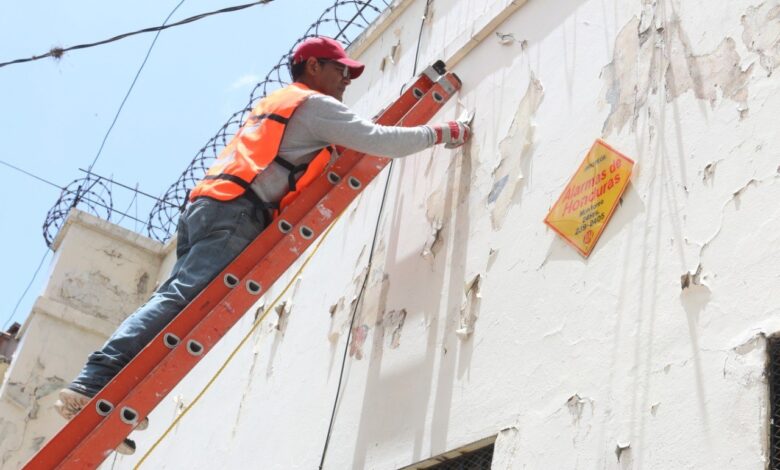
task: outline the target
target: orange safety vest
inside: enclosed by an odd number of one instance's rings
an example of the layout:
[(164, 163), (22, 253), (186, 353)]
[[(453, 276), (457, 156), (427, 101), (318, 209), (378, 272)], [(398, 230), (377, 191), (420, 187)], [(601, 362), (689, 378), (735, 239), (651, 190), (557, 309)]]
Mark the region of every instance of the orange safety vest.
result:
[[(216, 161), (209, 169), (206, 175), (190, 192), (190, 201), (203, 196), (223, 201), (233, 200), (249, 192), (254, 196), (250, 186), (255, 177), (272, 163), (279, 164), (289, 171), (288, 183), (289, 191), (282, 199), (278, 205), (262, 201), (263, 209), (273, 209), (275, 216), (295, 199), (305, 187), (309, 185), (322, 173), (329, 163), (333, 149), (329, 147), (324, 148), (308, 164), (294, 165), (278, 156), (279, 150), (289, 119), (300, 104), (317, 92), (300, 83), (293, 84), (276, 91), (260, 101), (238, 133), (222, 151)], [(302, 172), (300, 178), (295, 177)]]

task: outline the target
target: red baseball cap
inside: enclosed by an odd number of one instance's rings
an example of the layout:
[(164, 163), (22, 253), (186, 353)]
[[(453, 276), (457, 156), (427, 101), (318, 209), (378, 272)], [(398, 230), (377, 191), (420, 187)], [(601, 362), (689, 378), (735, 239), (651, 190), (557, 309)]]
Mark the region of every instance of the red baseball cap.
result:
[(332, 38), (324, 37), (313, 37), (303, 41), (297, 46), (293, 55), (292, 64), (294, 65), (305, 61), (310, 58), (327, 59), (340, 63), (349, 68), (351, 79), (356, 79), (361, 75), (364, 69), (364, 64), (351, 59), (347, 55), (344, 49), (340, 43)]

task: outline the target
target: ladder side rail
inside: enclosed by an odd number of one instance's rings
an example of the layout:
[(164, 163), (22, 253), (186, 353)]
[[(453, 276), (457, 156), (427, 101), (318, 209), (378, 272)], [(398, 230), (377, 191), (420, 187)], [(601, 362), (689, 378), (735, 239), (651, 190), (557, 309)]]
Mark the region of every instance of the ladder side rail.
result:
[[(229, 272), (240, 278), (248, 272), (266, 252), (282, 239), (284, 234), (268, 227), (258, 238), (170, 323), (163, 333), (156, 338), (101, 391), (85, 408), (95, 409), (100, 399), (112, 404), (119, 402), (171, 349), (161, 344), (165, 333), (172, 334), (171, 339), (184, 337), (231, 289), (223, 281), (225, 274)], [(27, 464), (25, 468), (52, 468), (63, 460), (68, 453), (104, 418), (97, 413), (80, 413), (65, 425)], [(432, 66), (424, 71), (398, 100), (382, 111), (376, 121), (380, 124), (395, 124), (431, 88), (438, 73)], [(285, 217), (292, 222), (299, 220), (319, 199), (318, 195), (325, 194), (332, 186), (319, 183), (316, 191), (304, 191), (285, 212)], [(344, 158), (340, 158), (332, 171), (346, 174), (362, 155), (351, 151)]]
[[(245, 278), (255, 280), (262, 288), (253, 295), (240, 287), (233, 290), (182, 340), (181, 344), (171, 351), (117, 406), (117, 410), (101, 421), (68, 457), (69, 463), (60, 468), (71, 468), (71, 464), (76, 464), (80, 468), (93, 468), (99, 465), (105, 458), (132, 430), (133, 425), (122, 421), (123, 410), (128, 409), (139, 419), (147, 415), (180, 381), (266, 291), (265, 286), (273, 285), (333, 221), (337, 215), (343, 212), (366, 186), (389, 162), (388, 158), (362, 157), (341, 182), (331, 189), (320, 201), (314, 209), (306, 213), (299, 225), (309, 226), (315, 234), (310, 237), (303, 236), (297, 231), (292, 231), (263, 258)], [(406, 125), (414, 125), (426, 122), (439, 110), (451, 95), (438, 83), (430, 90), (443, 99), (434, 100), (430, 92), (412, 109), (404, 120)], [(194, 355), (186, 346), (191, 341), (196, 341), (202, 349)], [(359, 179), (362, 184), (356, 188), (349, 184), (350, 176)]]

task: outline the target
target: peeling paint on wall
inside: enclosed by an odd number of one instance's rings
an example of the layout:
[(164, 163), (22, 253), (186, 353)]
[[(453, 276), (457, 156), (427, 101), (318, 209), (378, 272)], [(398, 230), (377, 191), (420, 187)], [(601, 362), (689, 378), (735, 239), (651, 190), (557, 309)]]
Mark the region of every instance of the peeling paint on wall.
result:
[(734, 347), (727, 351), (727, 355), (723, 367), (723, 378), (730, 381), (738, 384), (746, 389), (750, 389), (756, 387), (766, 387), (766, 381), (764, 364), (766, 359), (767, 341), (767, 336), (762, 332), (754, 335), (746, 341)]
[(647, 102), (649, 94), (656, 94), (660, 86), (664, 87), (666, 101), (670, 102), (689, 91), (693, 91), (696, 99), (708, 101), (714, 108), (719, 99), (728, 99), (737, 103), (737, 110), (741, 118), (747, 117), (748, 82), (752, 72), (752, 64), (743, 70), (734, 38), (725, 37), (714, 51), (699, 55), (695, 54), (680, 19), (675, 16), (669, 22), (661, 18), (655, 1), (644, 0), (642, 18), (633, 17), (621, 30), (615, 42), (612, 62), (602, 69), (601, 77), (604, 82), (603, 100), (610, 105), (610, 111), (604, 123), (602, 131), (605, 136), (620, 130), (630, 122), (632, 132), (636, 130), (636, 123), (641, 110)]
[[(4, 443), (9, 442), (9, 439), (20, 439), (23, 433), (18, 431), (18, 426), (13, 422), (0, 418), (0, 443)], [(2, 461), (3, 465), (8, 460), (14, 457), (16, 450), (13, 450), (6, 452), (2, 455)], [(21, 446), (20, 442), (19, 446)]]
[(580, 397), (577, 393), (567, 400), (566, 405), (573, 419), (573, 422), (575, 425), (579, 423), (581, 419), (586, 405), (590, 405), (592, 415), (593, 409), (593, 402), (590, 398), (584, 397)]
[(747, 83), (752, 72), (752, 63), (744, 72), (740, 66), (741, 59), (736, 50), (736, 42), (731, 38), (724, 38), (716, 50), (708, 54), (698, 55), (693, 54), (691, 47), (678, 19), (669, 25), (670, 31), (676, 33), (676, 42), (672, 37), (673, 42), (669, 52), (671, 59), (670, 64), (666, 71), (667, 102), (670, 102), (688, 91), (693, 90), (697, 99), (708, 101), (714, 107), (720, 95), (738, 103), (742, 106), (741, 111), (746, 110), (748, 94)]
[(330, 342), (335, 344), (340, 336), (340, 332), (341, 328), (335, 326), (335, 319), (339, 316), (338, 313), (344, 311), (344, 298), (343, 296), (338, 299), (338, 301), (329, 308), (329, 312), (331, 319), (330, 326), (328, 334), (328, 339)]
[[(65, 385), (65, 381), (59, 377), (53, 376), (43, 378), (42, 377), (40, 383), (37, 379), (31, 383), (25, 383), (7, 382), (5, 388), (5, 397), (14, 404), (22, 408), (26, 411), (27, 418), (36, 420), (39, 406), (37, 401), (59, 390)], [(39, 370), (43, 371), (42, 366)]]
[(459, 327), (456, 331), (457, 336), (463, 340), (468, 339), (474, 331), (475, 324), (478, 318), (477, 314), (481, 297), (480, 291), (482, 275), (478, 274), (469, 282), (465, 286), (465, 298), (461, 308)]
[(275, 328), (279, 333), (283, 336), (287, 326), (292, 307), (292, 302), (283, 301), (274, 308), (274, 310), (277, 315), (277, 322)]
[(534, 125), (532, 120), (542, 101), (543, 95), (543, 88), (541, 82), (532, 74), (526, 93), (520, 103), (506, 136), (499, 143), (500, 160), (493, 172), (493, 186), (488, 196), (487, 205), (492, 206), (491, 217), (494, 230), (500, 230), (509, 207), (513, 201), (523, 179), (533, 150)]
[(61, 284), (58, 294), (70, 306), (104, 320), (111, 320), (112, 315), (121, 315), (116, 321), (122, 318), (129, 312), (111, 311), (120, 309), (124, 306), (135, 306), (145, 299), (150, 279), (150, 275), (146, 271), (139, 272), (134, 284), (127, 286), (116, 285), (103, 271), (68, 272)]
[(623, 468), (630, 468), (631, 454), (630, 450), (631, 446), (630, 442), (622, 442), (618, 441), (616, 447), (615, 452), (618, 462), (625, 464), (620, 467)]
[(384, 315), (383, 322), (387, 336), (389, 336), (388, 346), (392, 349), (395, 349), (399, 347), (401, 334), (407, 314), (406, 308), (398, 311), (393, 310)]
[(704, 277), (701, 264), (699, 264), (695, 272), (687, 272), (681, 276), (681, 287), (682, 291), (680, 296), (682, 304), (686, 312), (690, 317), (692, 321), (696, 322), (698, 314), (706, 307), (710, 300), (711, 296), (710, 288), (704, 282)]
[(712, 183), (714, 178), (717, 164), (723, 160), (717, 160), (707, 164), (702, 171), (702, 182), (708, 182)]
[(369, 328), (366, 324), (354, 327), (352, 331), (352, 337), (351, 342), (349, 348), (349, 356), (355, 358), (359, 360), (363, 358), (363, 347), (368, 336)]
[(487, 268), (485, 268), (489, 271), (493, 266), (498, 256), (498, 252), (499, 250), (491, 248), (490, 248), (487, 259)]
[(389, 53), (381, 60), (380, 65), (380, 70), (385, 72), (385, 69), (391, 65), (395, 65), (398, 61), (400, 56), (401, 48), (400, 38), (390, 49)]
[(47, 438), (44, 436), (40, 436), (32, 439), (32, 448), (34, 452), (37, 452), (41, 447), (46, 440)]
[(494, 453), (491, 465), (491, 468), (495, 470), (508, 470), (517, 468), (516, 458), (520, 452), (520, 432), (518, 426), (510, 426), (499, 431), (494, 444)]
[(756, 7), (749, 7), (741, 19), (743, 30), (742, 39), (747, 48), (758, 55), (760, 66), (767, 72), (767, 76), (771, 76), (774, 70), (780, 63), (780, 5), (775, 1), (767, 1)]
[(426, 216), (430, 225), (431, 231), (422, 249), (421, 256), (430, 261), (434, 259), (441, 249), (443, 245), (444, 207), (445, 208), (443, 193), (441, 190), (435, 190), (428, 198), (426, 204)]
[[(349, 354), (359, 360), (364, 356), (363, 347), (368, 336), (368, 332), (382, 321), (385, 309), (386, 297), (389, 290), (390, 282), (388, 276), (384, 274), (383, 270), (374, 268), (370, 274), (381, 278), (370, 280), (368, 285), (364, 293), (362, 301), (354, 323), (356, 325), (352, 330), (352, 339)], [(383, 249), (381, 245), (376, 251), (382, 253)], [(381, 259), (380, 255), (377, 259)]]
[(681, 276), (681, 289), (685, 290), (693, 286), (703, 286), (701, 277), (702, 275), (702, 268), (701, 264), (699, 264), (696, 271), (692, 274), (690, 271), (686, 273)]
[(147, 293), (149, 288), (148, 283), (149, 285), (150, 276), (148, 272), (143, 272), (139, 278), (136, 284), (136, 294), (143, 295)]

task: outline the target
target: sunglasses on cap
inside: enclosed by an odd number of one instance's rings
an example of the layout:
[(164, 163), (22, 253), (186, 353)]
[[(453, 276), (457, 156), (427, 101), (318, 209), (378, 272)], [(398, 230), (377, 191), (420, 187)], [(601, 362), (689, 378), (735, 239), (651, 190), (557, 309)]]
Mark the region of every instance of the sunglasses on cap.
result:
[(327, 63), (331, 63), (335, 65), (341, 72), (342, 78), (351, 78), (351, 73), (349, 67), (337, 61), (331, 59), (327, 59), (317, 58), (318, 63), (322, 64)]

